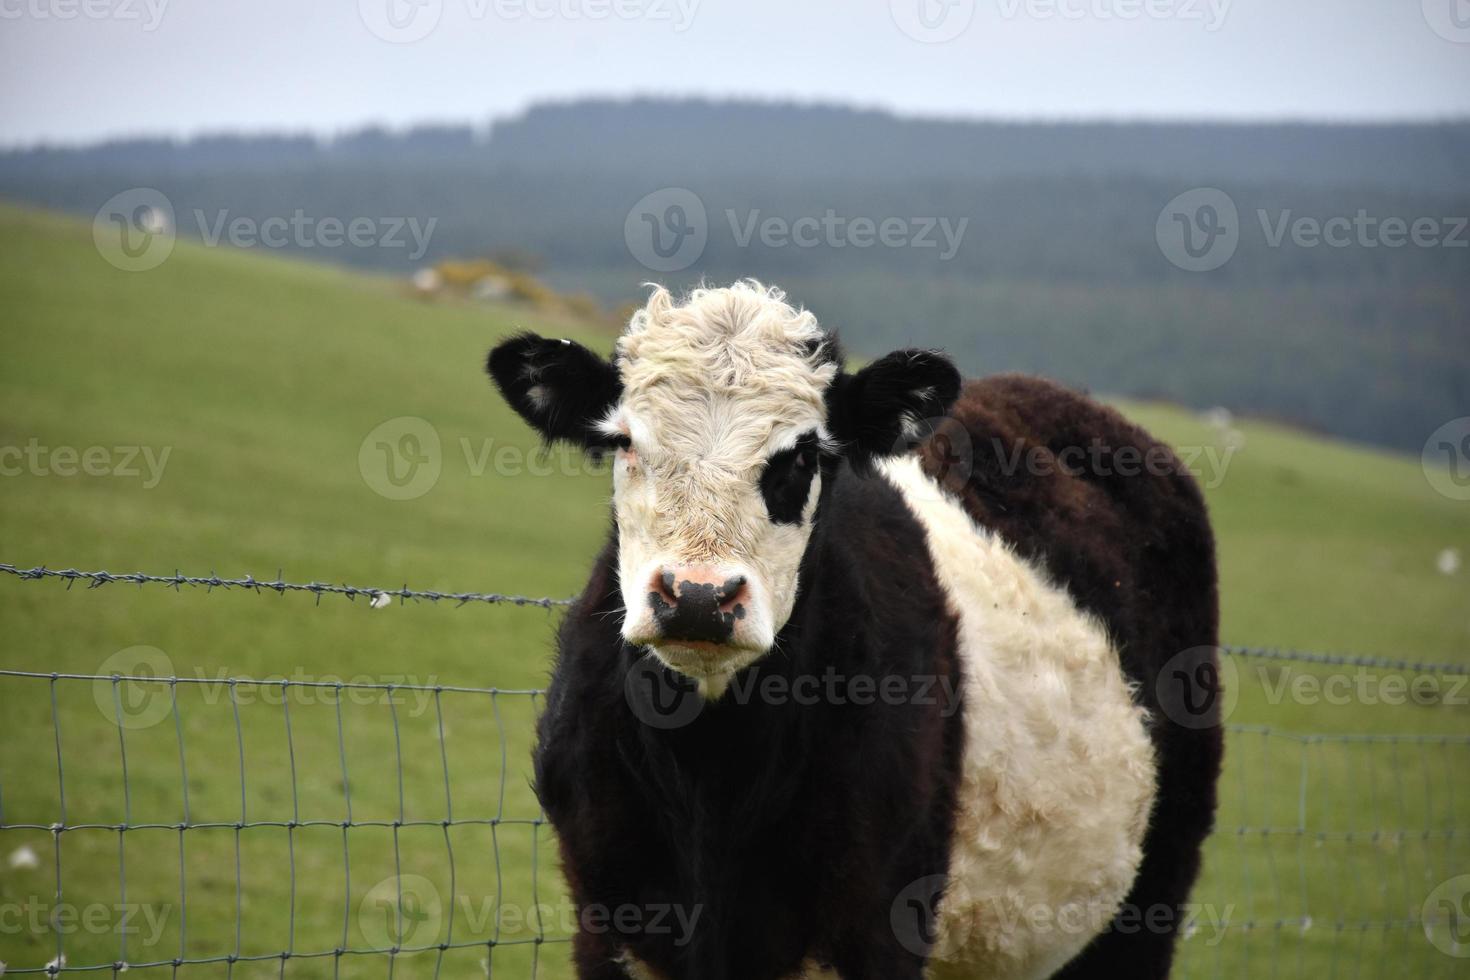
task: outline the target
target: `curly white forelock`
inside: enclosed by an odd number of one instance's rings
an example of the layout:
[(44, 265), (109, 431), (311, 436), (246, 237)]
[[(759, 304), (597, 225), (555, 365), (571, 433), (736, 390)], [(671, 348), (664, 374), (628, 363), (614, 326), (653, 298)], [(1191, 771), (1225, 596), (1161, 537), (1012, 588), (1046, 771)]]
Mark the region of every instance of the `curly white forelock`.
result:
[(655, 287), (643, 309), (637, 310), (617, 345), (617, 359), (625, 391), (625, 403), (652, 410), (660, 419), (677, 419), (682, 412), (727, 396), (740, 404), (741, 413), (777, 430), (825, 418), (824, 396), (839, 367), (823, 348), (829, 340), (813, 314), (788, 304), (782, 290), (745, 279), (725, 288), (697, 288), (679, 305), (663, 287)]

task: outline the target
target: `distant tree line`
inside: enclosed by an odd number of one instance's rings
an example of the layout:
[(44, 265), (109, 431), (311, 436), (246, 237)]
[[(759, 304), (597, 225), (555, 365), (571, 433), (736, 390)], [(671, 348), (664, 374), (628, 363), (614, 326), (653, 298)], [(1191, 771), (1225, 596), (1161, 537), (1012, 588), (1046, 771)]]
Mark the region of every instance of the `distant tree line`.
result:
[[(589, 291), (615, 309), (653, 278), (676, 286), (752, 275), (781, 284), (865, 352), (909, 342), (948, 346), (972, 371), (1035, 370), (1101, 391), (1168, 398), (1200, 407), (1219, 404), (1413, 452), (1438, 424), (1470, 411), (1470, 232), (1456, 223), (1470, 214), (1470, 124), (1368, 126), (1137, 124), (1043, 125), (907, 120), (875, 111), (696, 101), (570, 102), (542, 107), (489, 128), (424, 127), (400, 133), (369, 129), (328, 141), (305, 136), (213, 136), (184, 142), (133, 140), (79, 149), (38, 149), (0, 154), (0, 194), (88, 215), (124, 187), (150, 186), (166, 194), (185, 237), (222, 217), (411, 218), (435, 224), (424, 256), (381, 245), (301, 250), (309, 257), (398, 272), (448, 259), (511, 255), (565, 292)], [(1233, 255), (1212, 272), (1188, 272), (1169, 261), (1155, 233), (1166, 203), (1195, 186), (1220, 188), (1236, 209)], [(689, 189), (703, 208), (704, 249), (687, 267), (663, 274), (641, 264), (624, 236), (632, 206), (668, 186)]]

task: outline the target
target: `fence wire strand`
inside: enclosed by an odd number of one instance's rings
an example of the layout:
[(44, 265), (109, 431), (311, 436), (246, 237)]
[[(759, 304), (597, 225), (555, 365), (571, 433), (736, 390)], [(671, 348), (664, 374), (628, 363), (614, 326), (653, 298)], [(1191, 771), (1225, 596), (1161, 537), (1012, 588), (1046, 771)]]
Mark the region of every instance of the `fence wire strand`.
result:
[[(83, 571), (74, 568), (53, 569), (42, 566), (23, 568), (10, 563), (0, 563), (0, 573), (25, 581), (60, 580), (69, 588), (80, 582), (92, 590), (111, 584), (162, 585), (179, 591), (186, 587), (212, 590), (249, 590), (259, 594), (301, 592), (314, 594), (318, 605), (324, 595), (339, 595), (352, 600), (362, 596), (371, 602), (384, 600), (446, 602), (457, 606), (477, 603), (554, 608), (571, 606), (577, 597), (533, 597), (506, 593), (442, 592), (427, 590), (340, 585), (320, 582), (295, 583), (284, 581), (279, 570), (275, 579), (258, 579), (251, 575), (229, 578), (216, 575), (192, 576), (176, 572), (170, 576), (135, 572)], [(1444, 675), (1470, 675), (1470, 663), (1422, 662), (1395, 658), (1272, 647), (1227, 645), (1220, 648), (1237, 657), (1274, 661)]]
[[(22, 709), (44, 739), (8, 739), (0, 758), (0, 866), (7, 875), (46, 864), (35, 851), (50, 845), (49, 896), (22, 896), (0, 876), (0, 909), (17, 902), (45, 906), (21, 963), (11, 936), (0, 934), (1, 976), (147, 971), (147, 975), (250, 977), (536, 977), (544, 972), (542, 946), (569, 942), (569, 924), (543, 886), (560, 881), (539, 853), (551, 836), (523, 773), (541, 689), (332, 680), (76, 673), (0, 669), (0, 711)], [(1302, 732), (1274, 725), (1230, 723), (1217, 827), (1192, 904), (1200, 914), (1181, 942), (1177, 976), (1457, 976), (1465, 962), (1430, 947), (1425, 933), (1441, 913), (1424, 899), (1436, 883), (1470, 871), (1470, 832), (1456, 786), (1470, 771), (1470, 734), (1413, 734), (1400, 731)], [(0, 571), (23, 581), (55, 580), (97, 588), (113, 583), (322, 595), (557, 608), (573, 601), (486, 593), (379, 589), (314, 583), (21, 568), (0, 563)], [(1226, 647), (1240, 671), (1329, 670), (1464, 677), (1466, 665), (1257, 647)], [(173, 915), (156, 935), (109, 929), (110, 952), (71, 922), (76, 905), (97, 905), (114, 894), (118, 911), (154, 906)]]
[(171, 575), (157, 575), (142, 573), (113, 573), (105, 571), (83, 571), (75, 569), (21, 568), (9, 563), (0, 563), (0, 573), (28, 581), (52, 579), (66, 581), (68, 588), (80, 582), (93, 590), (110, 584), (163, 585), (180, 591), (184, 587), (226, 590), (243, 589), (258, 593), (271, 592), (283, 595), (289, 592), (313, 593), (319, 603), (324, 595), (339, 595), (350, 599), (386, 600), (441, 602), (463, 605), (474, 603), (503, 604), (549, 608), (571, 605), (575, 598), (532, 597), (510, 594), (466, 592), (443, 592), (411, 589), (406, 586), (395, 588), (364, 587), (316, 582), (294, 583), (284, 581), (279, 571), (275, 579), (258, 579), (250, 575), (237, 578), (225, 578), (212, 573), (206, 576), (190, 576), (177, 572)]

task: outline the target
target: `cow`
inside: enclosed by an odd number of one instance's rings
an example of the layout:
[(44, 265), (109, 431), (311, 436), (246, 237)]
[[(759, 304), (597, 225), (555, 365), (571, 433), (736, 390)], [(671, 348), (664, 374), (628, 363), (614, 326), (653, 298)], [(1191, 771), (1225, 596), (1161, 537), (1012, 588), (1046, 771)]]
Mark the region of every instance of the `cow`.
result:
[(558, 838), (563, 871), (579, 914), (571, 955), (582, 980), (910, 980), (914, 978), (1166, 977), (1213, 816), (1222, 745), (1216, 698), (1217, 594), (1213, 539), (1200, 489), (1173, 453), (1112, 409), (1046, 380), (1010, 374), (966, 382), (942, 352), (901, 349), (850, 372), (835, 336), (777, 289), (744, 281), (677, 297), (657, 286), (618, 338), (610, 361), (574, 342), (521, 333), (491, 350), (487, 369), (507, 403), (543, 437), (612, 461), (611, 529), (582, 592), (562, 622), (534, 758), (535, 790)]

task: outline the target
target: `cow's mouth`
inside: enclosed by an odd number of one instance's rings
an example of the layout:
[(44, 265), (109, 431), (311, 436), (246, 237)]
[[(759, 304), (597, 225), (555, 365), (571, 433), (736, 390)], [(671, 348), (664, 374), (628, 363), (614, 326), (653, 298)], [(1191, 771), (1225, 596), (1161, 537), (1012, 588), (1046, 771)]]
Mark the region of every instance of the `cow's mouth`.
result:
[(766, 651), (748, 645), (704, 641), (660, 639), (646, 644), (663, 664), (679, 673), (696, 680), (705, 680), (730, 676), (761, 657)]

